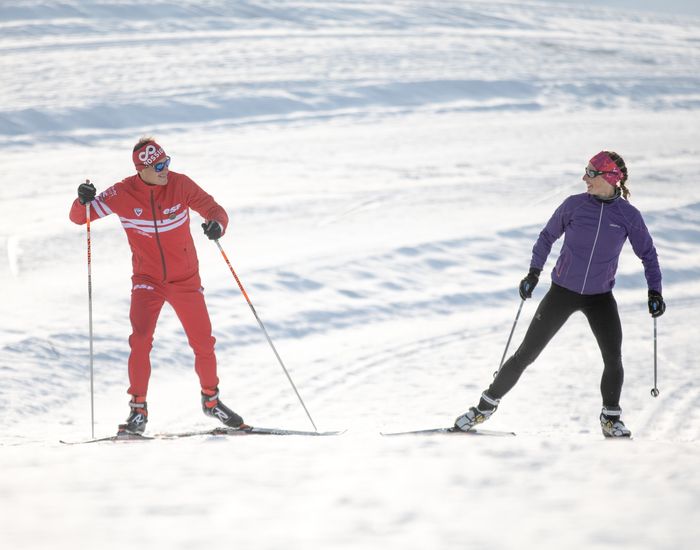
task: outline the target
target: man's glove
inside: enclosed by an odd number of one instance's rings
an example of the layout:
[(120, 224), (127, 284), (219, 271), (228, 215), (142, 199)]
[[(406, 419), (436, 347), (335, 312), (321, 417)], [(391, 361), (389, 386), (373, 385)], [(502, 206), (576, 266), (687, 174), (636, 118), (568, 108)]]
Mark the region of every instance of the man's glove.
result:
[(79, 201), (83, 205), (94, 200), (96, 195), (96, 189), (94, 185), (87, 180), (86, 182), (79, 185), (77, 193)]
[(648, 304), (649, 312), (653, 318), (660, 317), (665, 312), (666, 306), (662, 296), (660, 293), (654, 290), (648, 290)]
[(538, 282), (541, 269), (531, 267), (526, 277), (521, 280), (519, 287), (519, 291), (520, 297), (524, 300), (532, 297), (532, 292), (536, 286)]
[(201, 224), (205, 235), (211, 240), (215, 240), (219, 239), (222, 235), (223, 229), (220, 223), (214, 220), (209, 221)]

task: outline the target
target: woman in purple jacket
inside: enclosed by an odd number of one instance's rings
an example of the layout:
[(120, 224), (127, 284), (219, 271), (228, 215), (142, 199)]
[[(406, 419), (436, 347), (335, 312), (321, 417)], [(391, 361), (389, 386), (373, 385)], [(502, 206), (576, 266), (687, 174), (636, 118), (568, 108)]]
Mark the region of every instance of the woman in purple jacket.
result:
[(456, 419), (455, 428), (465, 431), (486, 420), (494, 413), (501, 399), (516, 383), (526, 367), (534, 361), (573, 312), (581, 311), (586, 317), (599, 345), (604, 364), (601, 386), (603, 408), (600, 417), (603, 434), (607, 437), (629, 437), (631, 433), (621, 420), (620, 396), (624, 376), (621, 355), (622, 330), (616, 302), (612, 293), (620, 252), (628, 238), (635, 253), (643, 262), (648, 289), (649, 312), (654, 318), (663, 315), (666, 306), (661, 294), (661, 274), (654, 244), (639, 211), (626, 200), (630, 193), (626, 186), (628, 175), (624, 160), (614, 152), (602, 151), (590, 160), (583, 177), (587, 187), (586, 193), (570, 196), (559, 207), (541, 232), (533, 250), (530, 270), (519, 286), (520, 297), (524, 300), (530, 297), (554, 242), (564, 233), (565, 238), (560, 255), (552, 272), (552, 286), (542, 300), (519, 348), (504, 364), (487, 390), (483, 392), (479, 404)]

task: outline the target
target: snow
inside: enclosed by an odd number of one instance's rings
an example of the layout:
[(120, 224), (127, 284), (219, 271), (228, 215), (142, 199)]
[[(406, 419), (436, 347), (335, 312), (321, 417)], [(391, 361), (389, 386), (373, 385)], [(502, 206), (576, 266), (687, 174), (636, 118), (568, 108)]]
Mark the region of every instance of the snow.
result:
[[(428, 0), (177, 2), (14, 0), (0, 6), (0, 167), (2, 314), (0, 318), (0, 545), (4, 548), (190, 548), (212, 543), (223, 548), (308, 548), (691, 549), (698, 543), (700, 399), (697, 369), (700, 292), (700, 46), (697, 17), (540, 2)], [(154, 134), (172, 157), (172, 168), (193, 177), (225, 207), (233, 220), (222, 244), (320, 430), (349, 429), (343, 436), (326, 438), (244, 437), (65, 446), (59, 440), (82, 440), (91, 435), (85, 230), (66, 218), (78, 184), (89, 177), (101, 190), (131, 173), (130, 148), (142, 134)], [(583, 315), (575, 315), (523, 376), (486, 428), (517, 431), (517, 437), (381, 437), (378, 432), (445, 426), (476, 401), (498, 365), (519, 304), (517, 290), (539, 230), (564, 197), (584, 190), (581, 177), (586, 161), (601, 149), (616, 149), (628, 163), (633, 203), (643, 212), (659, 251), (668, 311), (658, 322), (659, 398), (653, 399), (653, 341), (642, 266), (628, 245), (622, 254), (615, 293), (623, 322), (625, 377), (622, 404), (634, 441), (604, 441), (598, 423), (601, 358)], [(222, 398), (253, 425), (309, 430), (311, 425), (216, 247), (201, 234), (199, 215), (191, 221), (217, 342)], [(120, 225), (114, 217), (92, 224), (96, 435), (109, 435), (126, 416), (130, 253)], [(190, 350), (175, 315), (166, 306), (159, 322), (152, 358), (148, 432), (157, 433), (214, 427), (201, 412)], [(516, 328), (511, 351), (517, 346), (549, 281), (544, 275)]]

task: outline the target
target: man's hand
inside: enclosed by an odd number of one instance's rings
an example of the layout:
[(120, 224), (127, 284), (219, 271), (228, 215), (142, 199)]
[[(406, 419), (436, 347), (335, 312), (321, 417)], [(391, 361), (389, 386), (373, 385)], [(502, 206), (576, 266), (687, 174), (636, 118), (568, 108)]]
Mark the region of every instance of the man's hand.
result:
[(222, 235), (223, 229), (220, 223), (214, 220), (210, 220), (205, 222), (201, 224), (205, 235), (211, 240), (218, 240)]
[(85, 183), (80, 184), (77, 192), (79, 201), (81, 204), (85, 204), (94, 200), (96, 195), (96, 189), (94, 185), (88, 180), (86, 180)]

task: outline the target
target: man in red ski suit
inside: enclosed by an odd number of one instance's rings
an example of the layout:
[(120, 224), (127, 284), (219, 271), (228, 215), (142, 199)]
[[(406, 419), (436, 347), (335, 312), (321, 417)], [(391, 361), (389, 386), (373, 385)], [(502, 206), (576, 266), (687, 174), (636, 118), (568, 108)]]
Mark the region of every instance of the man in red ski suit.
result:
[(150, 355), (156, 323), (164, 301), (172, 306), (182, 324), (195, 357), (195, 370), (200, 380), (203, 412), (219, 419), (227, 426), (238, 427), (243, 424), (242, 418), (222, 403), (218, 397), (217, 365), (214, 349), (215, 342), (198, 269), (198, 261), (190, 229), (190, 207), (205, 218), (202, 228), (209, 239), (219, 239), (225, 232), (229, 219), (223, 208), (186, 175), (169, 171), (170, 158), (152, 138), (142, 138), (134, 148), (132, 157), (137, 173), (111, 186), (95, 198), (96, 189), (88, 180), (79, 186), (78, 193), (70, 211), (70, 220), (81, 225), (87, 222), (86, 203), (90, 204), (90, 221), (96, 220), (114, 213), (118, 216), (127, 237), (132, 253), (133, 270), (130, 315), (132, 330), (129, 340), (131, 351), (128, 362), (130, 404), (131, 412), (125, 424), (119, 426), (120, 432), (142, 434), (148, 417), (146, 398), (151, 370)]

